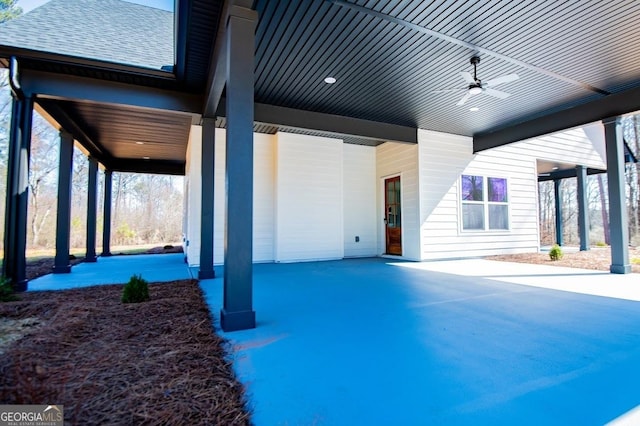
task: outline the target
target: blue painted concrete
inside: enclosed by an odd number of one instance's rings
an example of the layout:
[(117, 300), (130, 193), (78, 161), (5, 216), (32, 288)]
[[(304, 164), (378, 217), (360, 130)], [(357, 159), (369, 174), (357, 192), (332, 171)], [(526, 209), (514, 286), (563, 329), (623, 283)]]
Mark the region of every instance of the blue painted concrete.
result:
[(132, 275), (139, 274), (149, 282), (162, 282), (192, 278), (192, 274), (184, 261), (184, 254), (176, 254), (133, 255), (127, 256), (99, 257), (97, 263), (81, 263), (72, 267), (71, 273), (65, 274), (51, 274), (40, 277), (29, 282), (28, 287), (31, 291), (44, 290), (55, 290), (86, 287), (101, 284), (127, 283)]
[[(409, 268), (380, 259), (357, 259), (333, 262), (254, 265), (254, 307), (257, 314), (257, 329), (223, 334), (235, 348), (234, 365), (241, 380), (247, 385), (256, 425), (429, 425), (433, 424), (460, 425), (600, 425), (617, 418), (640, 404), (640, 306), (638, 302), (566, 292), (502, 282), (485, 278)], [(222, 279), (204, 280), (200, 283), (216, 318), (222, 302)]]

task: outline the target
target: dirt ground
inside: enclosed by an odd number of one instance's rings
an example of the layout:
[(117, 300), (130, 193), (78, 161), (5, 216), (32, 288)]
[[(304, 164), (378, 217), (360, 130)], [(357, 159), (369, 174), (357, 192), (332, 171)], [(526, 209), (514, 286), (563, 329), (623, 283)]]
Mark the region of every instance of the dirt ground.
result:
[(196, 280), (184, 280), (149, 286), (151, 301), (138, 304), (121, 304), (122, 284), (52, 292), (32, 292), (20, 294), (21, 301), (0, 303), (0, 404), (64, 404), (65, 424), (187, 424), (246, 425), (251, 421), (246, 407), (243, 386), (236, 380), (223, 340), (215, 334), (210, 315)]
[[(565, 251), (562, 259), (557, 261), (551, 261), (547, 253), (520, 254), (492, 256), (486, 257), (486, 259), (524, 263), (541, 264), (553, 266), (559, 266), (598, 270), (609, 271), (611, 263), (611, 252), (609, 247), (595, 247), (587, 251), (579, 252), (571, 252)], [(633, 273), (640, 273), (640, 249), (634, 248), (629, 250)]]

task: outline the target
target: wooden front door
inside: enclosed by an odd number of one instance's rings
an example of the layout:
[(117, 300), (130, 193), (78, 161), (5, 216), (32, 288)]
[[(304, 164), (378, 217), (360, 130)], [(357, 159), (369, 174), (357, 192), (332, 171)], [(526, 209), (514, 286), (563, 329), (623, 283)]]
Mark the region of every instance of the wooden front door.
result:
[(386, 244), (386, 254), (398, 255), (402, 255), (401, 228), (401, 192), (400, 176), (385, 179), (385, 222)]

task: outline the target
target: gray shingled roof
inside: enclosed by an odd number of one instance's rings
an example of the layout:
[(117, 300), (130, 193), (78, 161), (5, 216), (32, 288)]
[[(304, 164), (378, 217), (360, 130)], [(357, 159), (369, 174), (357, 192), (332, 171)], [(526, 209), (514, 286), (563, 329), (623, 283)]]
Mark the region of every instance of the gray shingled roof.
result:
[(43, 51), (155, 69), (174, 65), (173, 13), (167, 11), (118, 0), (53, 0), (18, 18), (0, 25), (0, 45)]

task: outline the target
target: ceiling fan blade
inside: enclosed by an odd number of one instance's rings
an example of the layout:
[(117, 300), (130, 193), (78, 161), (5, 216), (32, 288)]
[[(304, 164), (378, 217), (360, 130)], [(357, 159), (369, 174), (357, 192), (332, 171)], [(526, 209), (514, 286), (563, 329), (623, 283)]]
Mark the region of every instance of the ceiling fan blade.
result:
[(513, 73), (515, 74), (510, 74), (495, 78), (487, 81), (482, 84), (485, 85), (489, 87), (497, 86), (497, 85), (506, 83), (514, 81), (519, 79), (519, 78), (518, 74)]
[(482, 91), (488, 95), (501, 99), (505, 99), (512, 95), (509, 93), (498, 90), (489, 88), (486, 88)]
[(471, 93), (467, 92), (460, 101), (455, 105), (460, 106), (461, 106), (465, 104), (471, 96)]
[(460, 72), (460, 74), (465, 81), (470, 84), (475, 84), (475, 81), (471, 74), (468, 72)]

